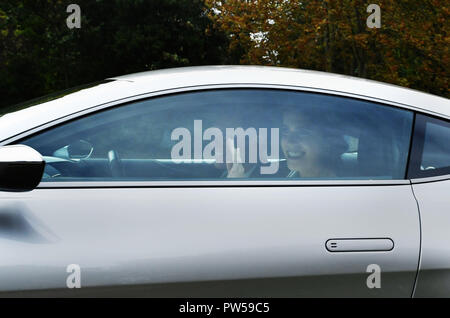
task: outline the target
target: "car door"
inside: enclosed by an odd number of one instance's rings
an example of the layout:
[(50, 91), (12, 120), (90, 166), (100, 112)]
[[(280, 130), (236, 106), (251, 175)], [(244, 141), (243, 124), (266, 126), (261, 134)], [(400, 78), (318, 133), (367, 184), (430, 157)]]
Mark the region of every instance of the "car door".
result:
[(412, 180), (414, 193), (417, 199), (421, 217), (422, 243), (420, 269), (414, 297), (450, 297), (450, 253), (448, 231), (450, 223), (450, 122), (442, 118), (438, 118), (421, 114), (417, 114), (416, 120), (410, 167), (408, 177)]
[(409, 182), (405, 177), (413, 117), (410, 111), (361, 100), (294, 90), (235, 88), (194, 91), (165, 95), (110, 107), (93, 109), (91, 113), (59, 124), (13, 142), (31, 146), (43, 155), (48, 164), (39, 188), (27, 193), (0, 193), (0, 209), (3, 220), (0, 224), (0, 290), (14, 294), (56, 295), (189, 296), (384, 296), (411, 297), (418, 266), (420, 238), (418, 208)]

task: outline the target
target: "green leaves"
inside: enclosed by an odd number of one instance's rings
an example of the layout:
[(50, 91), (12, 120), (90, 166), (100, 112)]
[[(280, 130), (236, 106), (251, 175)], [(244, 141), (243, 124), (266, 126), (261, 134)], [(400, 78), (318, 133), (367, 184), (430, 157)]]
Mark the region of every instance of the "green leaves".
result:
[(225, 51), (222, 46), (227, 40), (212, 24), (205, 12), (203, 1), (195, 0), (79, 0), (75, 2), (81, 7), (81, 28), (69, 30), (66, 25), (66, 7), (74, 1), (58, 0), (17, 0), (9, 3), (5, 1), (0, 4), (0, 92), (0, 106), (8, 105), (70, 87), (103, 79), (108, 77), (146, 70), (177, 66), (211, 64), (221, 64), (225, 56)]

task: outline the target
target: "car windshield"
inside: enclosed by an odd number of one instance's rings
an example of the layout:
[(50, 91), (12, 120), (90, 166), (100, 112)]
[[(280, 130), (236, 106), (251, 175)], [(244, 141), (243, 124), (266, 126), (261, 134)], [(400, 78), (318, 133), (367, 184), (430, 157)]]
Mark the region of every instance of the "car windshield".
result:
[(113, 80), (101, 80), (103, 81), (92, 82), (94, 83), (85, 84), (74, 87), (60, 91), (56, 92), (40, 97), (20, 103), (2, 108), (0, 108), (0, 117), (9, 113), (11, 113), (31, 107), (40, 104), (61, 98), (65, 96), (76, 92), (84, 89), (91, 88), (108, 82), (115, 81)]

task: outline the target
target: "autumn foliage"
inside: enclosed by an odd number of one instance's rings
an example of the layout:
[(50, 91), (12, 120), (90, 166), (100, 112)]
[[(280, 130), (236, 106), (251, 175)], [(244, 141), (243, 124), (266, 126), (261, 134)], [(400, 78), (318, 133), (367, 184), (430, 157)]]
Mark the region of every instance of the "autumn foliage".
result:
[[(450, 8), (450, 2), (442, 0), (406, 1), (319, 0), (311, 1), (259, 0), (207, 0), (210, 17), (220, 29), (224, 31), (229, 39), (228, 55), (243, 64), (253, 64), (283, 66), (332, 72), (372, 79), (417, 89), (448, 97), (449, 93), (448, 73), (450, 69), (449, 48), (450, 41), (448, 20)], [(381, 9), (381, 28), (367, 28), (366, 21), (370, 14), (366, 10), (370, 3), (377, 3)]]

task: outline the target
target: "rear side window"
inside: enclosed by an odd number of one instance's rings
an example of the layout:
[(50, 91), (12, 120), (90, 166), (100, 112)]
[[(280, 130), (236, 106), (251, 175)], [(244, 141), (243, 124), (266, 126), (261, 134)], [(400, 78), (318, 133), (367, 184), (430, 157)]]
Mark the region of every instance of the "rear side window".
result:
[(425, 115), (418, 114), (417, 116), (413, 141), (413, 148), (411, 156), (411, 163), (408, 175), (409, 178), (419, 178), (436, 176), (450, 174), (450, 122), (433, 118)]
[(404, 179), (412, 130), (413, 112), (360, 100), (335, 96), (293, 91), (253, 89), (230, 89), (192, 92), (165, 96), (139, 101), (88, 115), (25, 139), (20, 142), (34, 148), (43, 155), (47, 163), (43, 181), (158, 180), (192, 180), (269, 179), (273, 180), (302, 179), (334, 180), (339, 179)]

